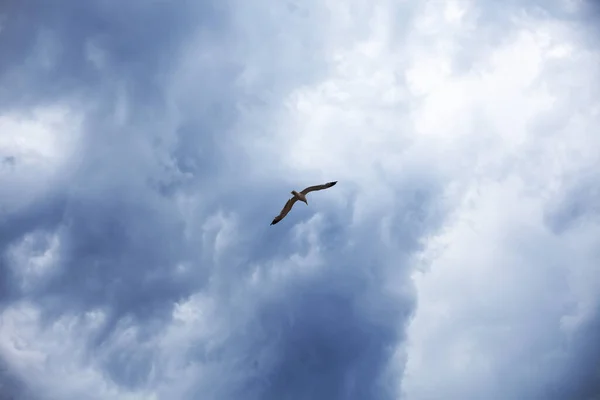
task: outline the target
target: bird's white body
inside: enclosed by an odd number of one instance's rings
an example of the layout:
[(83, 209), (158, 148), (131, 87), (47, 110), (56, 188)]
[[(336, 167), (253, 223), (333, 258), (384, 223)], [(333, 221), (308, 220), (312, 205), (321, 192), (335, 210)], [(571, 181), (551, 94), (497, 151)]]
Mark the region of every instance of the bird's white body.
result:
[(307, 200), (305, 195), (294, 190), (290, 193), (299, 200), (307, 204)]

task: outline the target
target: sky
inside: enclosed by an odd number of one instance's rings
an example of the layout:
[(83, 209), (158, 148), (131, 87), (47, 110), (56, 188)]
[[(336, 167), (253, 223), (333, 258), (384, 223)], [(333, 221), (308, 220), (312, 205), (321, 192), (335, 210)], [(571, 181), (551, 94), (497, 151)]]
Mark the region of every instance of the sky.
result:
[[(83, 399), (324, 400), (595, 400), (600, 399), (600, 60), (599, 6), (582, 0), (523, 1), (459, 0), (153, 1), (0, 1), (0, 365), (0, 400), (79, 400)], [(268, 225), (295, 189), (336, 180), (336, 187), (308, 195), (308, 207), (300, 202), (277, 226)]]

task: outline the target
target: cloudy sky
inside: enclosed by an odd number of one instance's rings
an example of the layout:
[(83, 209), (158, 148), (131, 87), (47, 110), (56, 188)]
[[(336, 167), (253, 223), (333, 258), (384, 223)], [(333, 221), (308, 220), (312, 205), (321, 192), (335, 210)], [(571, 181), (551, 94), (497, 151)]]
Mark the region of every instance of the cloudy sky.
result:
[[(480, 1), (357, 0), (83, 1), (3, 0), (0, 11), (0, 400), (156, 399), (249, 400), (591, 400), (600, 398), (600, 38), (598, 7), (580, 0)], [(336, 188), (309, 195), (309, 207), (299, 203), (279, 225), (268, 226), (294, 189), (336, 179)]]

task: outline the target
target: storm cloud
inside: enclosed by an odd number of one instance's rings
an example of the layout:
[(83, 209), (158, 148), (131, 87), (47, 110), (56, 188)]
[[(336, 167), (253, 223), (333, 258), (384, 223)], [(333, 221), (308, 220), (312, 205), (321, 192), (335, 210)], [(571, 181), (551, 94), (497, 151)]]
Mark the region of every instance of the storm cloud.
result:
[[(171, 2), (62, 1), (54, 4), (29, 0), (0, 5), (0, 399), (376, 399), (596, 399), (600, 394), (599, 297), (600, 187), (600, 123), (597, 6), (582, 2), (487, 2), (319, 1), (278, 3), (269, 1)], [(313, 195), (308, 206), (298, 204), (278, 226), (268, 226), (293, 189), (338, 179), (337, 187)]]

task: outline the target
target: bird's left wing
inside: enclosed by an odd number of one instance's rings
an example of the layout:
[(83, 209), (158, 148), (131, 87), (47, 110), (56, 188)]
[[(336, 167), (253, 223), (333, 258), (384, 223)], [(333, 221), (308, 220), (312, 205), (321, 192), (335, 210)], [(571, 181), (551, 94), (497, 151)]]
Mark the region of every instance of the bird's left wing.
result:
[(301, 191), (301, 193), (305, 195), (309, 193), (309, 192), (321, 190), (329, 188), (333, 186), (337, 183), (337, 181), (333, 181), (325, 184), (312, 186), (308, 187)]

